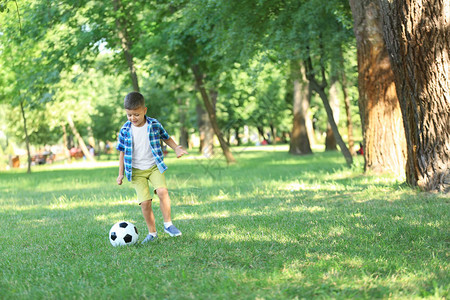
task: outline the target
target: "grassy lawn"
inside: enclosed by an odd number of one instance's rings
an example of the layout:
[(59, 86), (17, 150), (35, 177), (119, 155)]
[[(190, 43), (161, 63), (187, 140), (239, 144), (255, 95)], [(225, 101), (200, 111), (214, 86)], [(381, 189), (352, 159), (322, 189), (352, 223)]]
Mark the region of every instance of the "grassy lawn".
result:
[(146, 236), (146, 227), (139, 207), (134, 199), (134, 191), (128, 183), (118, 187), (115, 181), (118, 169), (113, 165), (100, 164), (86, 170), (74, 168), (59, 169), (35, 168), (31, 175), (18, 170), (0, 173), (0, 299), (140, 298), (163, 299), (256, 299), (329, 298), (448, 298), (450, 286), (449, 262), (450, 220), (448, 195), (421, 193), (404, 186), (399, 178), (362, 175), (358, 168), (348, 169), (340, 153), (316, 153), (312, 156), (294, 157), (286, 153), (286, 148), (265, 147), (266, 151), (258, 151), (254, 148), (235, 150), (238, 164), (227, 167), (221, 159), (202, 159), (189, 157), (178, 160), (171, 155), (166, 159), (169, 169), (166, 175), (172, 200), (172, 218), (184, 236), (172, 238), (163, 233), (159, 201), (153, 201), (160, 239), (151, 244), (115, 248), (110, 245), (108, 235), (110, 227), (119, 220), (134, 222), (140, 232), (140, 241)]

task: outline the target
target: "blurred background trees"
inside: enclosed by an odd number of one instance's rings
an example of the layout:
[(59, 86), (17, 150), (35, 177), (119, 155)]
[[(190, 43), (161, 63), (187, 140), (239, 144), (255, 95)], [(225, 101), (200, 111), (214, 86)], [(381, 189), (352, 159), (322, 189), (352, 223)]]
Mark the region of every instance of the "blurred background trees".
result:
[[(66, 155), (84, 143), (83, 155), (89, 159), (89, 147), (94, 147), (97, 153), (110, 152), (122, 123), (126, 120), (122, 110), (122, 99), (129, 91), (136, 90), (144, 94), (150, 115), (161, 121), (169, 132), (185, 147), (195, 148), (209, 158), (217, 152), (223, 153), (228, 163), (235, 162), (232, 146), (289, 143), (289, 153), (296, 155), (312, 154), (318, 144), (329, 150), (340, 150), (348, 165), (352, 164), (358, 142), (363, 146), (358, 151), (364, 155), (365, 171), (404, 173), (406, 160), (405, 118), (413, 120), (399, 104), (395, 84), (408, 74), (392, 71), (389, 51), (401, 51), (392, 47), (395, 36), (382, 35), (382, 30), (398, 23), (388, 22), (402, 11), (390, 12), (383, 0), (348, 1), (344, 0), (256, 1), (206, 1), (202, 0), (152, 1), (115, 0), (111, 2), (95, 1), (0, 0), (0, 66), (1, 144), (4, 167), (15, 154), (10, 148), (28, 148), (30, 167), (33, 155), (57, 144)], [(434, 134), (441, 145), (448, 145), (448, 123), (442, 122), (441, 134)], [(444, 179), (449, 170), (445, 167), (440, 171)], [(444, 101), (444, 110), (448, 110), (449, 103)], [(448, 80), (441, 94), (448, 90)], [(435, 159), (430, 155), (425, 155), (429, 161)], [(444, 148), (443, 153), (448, 156), (448, 148)], [(420, 159), (415, 156), (409, 164)], [(418, 181), (408, 180), (413, 185)]]

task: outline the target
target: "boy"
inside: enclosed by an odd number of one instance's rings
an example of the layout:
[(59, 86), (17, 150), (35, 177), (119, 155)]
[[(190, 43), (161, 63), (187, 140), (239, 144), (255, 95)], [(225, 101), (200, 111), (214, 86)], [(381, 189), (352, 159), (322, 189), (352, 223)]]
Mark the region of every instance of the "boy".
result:
[(148, 180), (152, 184), (154, 193), (157, 194), (160, 200), (160, 207), (164, 221), (164, 231), (171, 236), (180, 236), (181, 232), (171, 223), (171, 214), (170, 199), (166, 185), (165, 177), (163, 173), (167, 168), (163, 161), (163, 155), (160, 143), (160, 138), (170, 147), (174, 150), (178, 158), (188, 153), (172, 139), (157, 120), (146, 116), (147, 110), (143, 95), (137, 92), (131, 92), (124, 98), (124, 107), (129, 121), (124, 124), (119, 133), (118, 144), (116, 149), (120, 151), (119, 160), (119, 173), (116, 184), (121, 185), (124, 177), (124, 173), (135, 189), (149, 233), (143, 241), (143, 244), (155, 240), (157, 237), (154, 214), (151, 206), (152, 202), (152, 198), (149, 187)]

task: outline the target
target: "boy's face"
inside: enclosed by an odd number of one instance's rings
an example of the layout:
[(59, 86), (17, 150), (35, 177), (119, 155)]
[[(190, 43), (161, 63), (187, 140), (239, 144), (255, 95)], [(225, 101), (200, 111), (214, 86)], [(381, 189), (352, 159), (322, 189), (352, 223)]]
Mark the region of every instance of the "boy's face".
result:
[(137, 127), (141, 127), (145, 125), (143, 124), (146, 124), (146, 120), (145, 115), (147, 111), (147, 108), (145, 107), (140, 107), (132, 110), (126, 109), (126, 112), (128, 120), (135, 126)]

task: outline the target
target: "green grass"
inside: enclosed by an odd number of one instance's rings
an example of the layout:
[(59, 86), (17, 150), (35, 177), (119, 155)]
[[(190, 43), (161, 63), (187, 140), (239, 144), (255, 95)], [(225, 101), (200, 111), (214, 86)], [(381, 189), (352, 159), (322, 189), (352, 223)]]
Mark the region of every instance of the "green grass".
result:
[[(113, 248), (108, 242), (108, 233), (111, 225), (120, 220), (132, 221), (139, 229), (141, 241), (146, 233), (144, 220), (134, 197), (134, 191), (129, 184), (116, 186), (117, 167), (100, 165), (87, 170), (72, 168), (65, 169), (35, 168), (31, 175), (18, 170), (0, 173), (0, 299), (142, 298), (161, 299), (257, 299), (335, 298), (448, 298), (450, 285), (449, 266), (449, 197), (445, 195), (422, 193), (404, 186), (400, 178), (363, 175), (358, 168), (348, 169), (340, 153), (317, 153), (311, 156), (295, 157), (286, 153), (286, 148), (266, 147), (267, 152), (250, 149), (235, 149), (238, 164), (227, 167), (221, 159), (211, 160), (188, 157), (178, 160), (170, 156), (166, 160), (170, 170), (166, 174), (172, 201), (172, 218), (183, 233), (183, 237), (171, 238), (163, 233), (158, 200), (153, 202), (160, 239), (150, 245)], [(357, 166), (362, 163), (359, 156)]]

